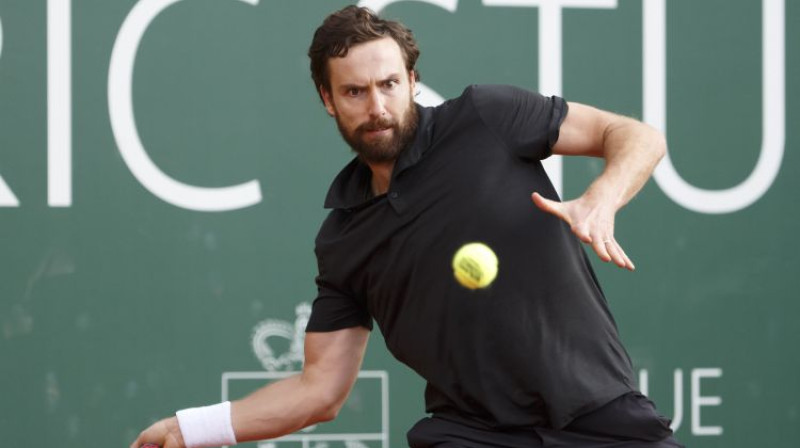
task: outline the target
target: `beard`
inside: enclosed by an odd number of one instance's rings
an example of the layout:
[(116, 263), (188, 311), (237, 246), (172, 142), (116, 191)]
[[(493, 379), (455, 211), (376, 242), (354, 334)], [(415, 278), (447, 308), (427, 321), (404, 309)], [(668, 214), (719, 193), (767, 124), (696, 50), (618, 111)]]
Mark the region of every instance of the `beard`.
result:
[[(363, 123), (352, 131), (346, 129), (341, 121), (336, 117), (337, 126), (343, 138), (364, 163), (379, 164), (395, 161), (400, 152), (408, 145), (415, 136), (418, 124), (418, 113), (415, 103), (410, 99), (408, 108), (399, 121), (391, 118), (383, 117)], [(365, 137), (366, 133), (385, 129), (391, 129), (391, 134), (387, 136), (377, 136), (368, 141)]]

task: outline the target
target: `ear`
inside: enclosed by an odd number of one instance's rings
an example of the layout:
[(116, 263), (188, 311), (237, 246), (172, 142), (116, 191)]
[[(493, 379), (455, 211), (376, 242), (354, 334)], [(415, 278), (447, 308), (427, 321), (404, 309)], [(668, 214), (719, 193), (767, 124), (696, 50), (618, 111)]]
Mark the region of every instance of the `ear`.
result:
[(335, 108), (333, 102), (332, 96), (331, 95), (324, 86), (319, 86), (319, 91), (324, 103), (326, 109), (328, 113), (331, 117), (335, 116)]
[(413, 93), (414, 90), (415, 92), (416, 86), (416, 77), (415, 72), (416, 71), (413, 70), (409, 71), (409, 82)]

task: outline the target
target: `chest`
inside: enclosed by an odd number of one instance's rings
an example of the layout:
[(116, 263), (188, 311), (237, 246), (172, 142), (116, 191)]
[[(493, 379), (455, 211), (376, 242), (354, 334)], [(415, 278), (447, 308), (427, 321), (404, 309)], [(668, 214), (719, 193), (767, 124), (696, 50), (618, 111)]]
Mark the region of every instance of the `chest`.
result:
[(467, 242), (482, 241), (501, 252), (518, 253), (515, 248), (540, 226), (548, 225), (545, 218), (531, 202), (530, 195), (532, 191), (551, 192), (552, 188), (540, 164), (521, 160), (511, 155), (489, 136), (479, 132), (470, 132), (444, 137), (434, 144), (419, 162), (396, 173), (386, 195), (357, 210), (339, 213), (324, 232), (329, 237), (317, 243), (329, 271), (335, 271), (335, 277), (342, 280), (349, 294), (365, 305), (378, 322), (393, 321), (387, 316), (397, 316), (401, 310), (429, 309), (431, 297), (447, 297), (454, 286), (451, 260), (457, 249)]

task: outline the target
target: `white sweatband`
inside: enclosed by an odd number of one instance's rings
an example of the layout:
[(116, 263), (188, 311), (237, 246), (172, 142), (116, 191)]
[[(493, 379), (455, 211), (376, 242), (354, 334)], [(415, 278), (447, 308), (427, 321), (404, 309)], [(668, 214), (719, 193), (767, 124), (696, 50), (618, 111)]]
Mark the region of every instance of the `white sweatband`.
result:
[(218, 447), (224, 445), (235, 445), (236, 441), (231, 421), (231, 409), (230, 400), (216, 405), (185, 409), (176, 412), (177, 418), (186, 448), (199, 448)]

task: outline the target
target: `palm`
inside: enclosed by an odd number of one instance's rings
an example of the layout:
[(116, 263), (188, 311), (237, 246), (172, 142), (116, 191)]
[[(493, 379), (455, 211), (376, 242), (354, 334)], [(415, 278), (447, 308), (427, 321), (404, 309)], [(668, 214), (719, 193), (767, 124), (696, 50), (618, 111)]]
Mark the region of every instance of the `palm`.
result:
[(598, 201), (592, 201), (584, 196), (572, 201), (560, 202), (547, 199), (537, 193), (533, 193), (532, 198), (538, 208), (559, 218), (566, 222), (578, 238), (585, 243), (590, 244), (601, 260), (606, 262), (613, 261), (617, 266), (631, 270), (635, 269), (633, 264), (614, 237), (614, 221), (616, 209)]

